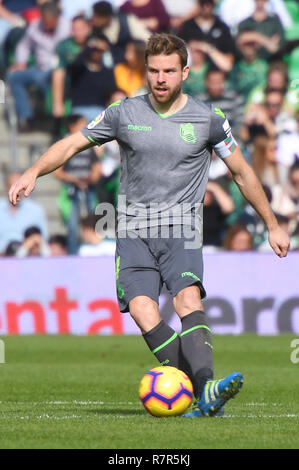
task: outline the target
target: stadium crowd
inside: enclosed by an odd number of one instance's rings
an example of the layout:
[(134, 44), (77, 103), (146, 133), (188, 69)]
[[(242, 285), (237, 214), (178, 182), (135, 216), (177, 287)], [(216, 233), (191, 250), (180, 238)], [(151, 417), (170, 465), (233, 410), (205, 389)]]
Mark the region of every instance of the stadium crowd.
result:
[[(14, 99), (19, 133), (31, 133), (46, 123), (46, 128), (54, 140), (77, 131), (97, 116), (110, 104), (126, 96), (133, 97), (147, 92), (144, 58), (145, 43), (152, 32), (171, 32), (186, 40), (189, 52), (190, 73), (183, 85), (183, 91), (221, 109), (229, 119), (233, 133), (245, 157), (256, 171), (279, 222), (291, 236), (291, 250), (299, 250), (299, 2), (294, 0), (126, 0), (95, 1), (91, 0), (0, 0), (0, 72)], [(55, 234), (48, 235), (46, 214), (42, 207), (31, 199), (24, 200), (16, 207), (10, 206), (6, 198), (0, 201), (0, 253), (4, 256), (57, 256), (69, 254), (88, 256), (114, 253), (114, 237), (103, 239), (93, 231), (97, 219), (93, 212), (99, 202), (116, 203), (120, 166), (118, 146), (114, 141), (103, 146), (90, 149), (76, 155), (52, 175), (61, 181), (59, 204), (67, 235)], [(269, 250), (265, 226), (240, 193), (224, 163), (213, 154), (204, 206), (204, 251), (231, 250), (236, 251)], [(10, 185), (19, 174), (14, 170), (7, 175), (6, 186)]]

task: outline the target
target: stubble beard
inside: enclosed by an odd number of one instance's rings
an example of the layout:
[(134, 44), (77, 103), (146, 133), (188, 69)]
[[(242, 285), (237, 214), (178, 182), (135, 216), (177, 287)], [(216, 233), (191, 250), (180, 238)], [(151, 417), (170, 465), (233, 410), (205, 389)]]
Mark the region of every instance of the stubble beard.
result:
[(168, 87), (168, 91), (164, 96), (160, 96), (155, 93), (155, 89), (154, 88), (150, 83), (148, 80), (148, 87), (154, 98), (156, 102), (160, 104), (171, 105), (180, 95), (182, 91), (182, 83), (181, 83), (171, 91), (170, 91)]

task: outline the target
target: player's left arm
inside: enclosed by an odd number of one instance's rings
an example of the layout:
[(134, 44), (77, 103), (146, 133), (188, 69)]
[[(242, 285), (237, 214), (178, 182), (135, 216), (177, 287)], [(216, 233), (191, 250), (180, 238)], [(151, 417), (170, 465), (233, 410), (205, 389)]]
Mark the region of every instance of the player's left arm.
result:
[(258, 179), (251, 166), (247, 163), (242, 154), (240, 149), (237, 145), (233, 152), (223, 160), (231, 172), (234, 180), (238, 186), (243, 195), (261, 217), (266, 225), (268, 230), (268, 238), (270, 245), (276, 254), (280, 257), (286, 257), (290, 244), (289, 235), (280, 227), (274, 214), (271, 209), (270, 205), (261, 184)]

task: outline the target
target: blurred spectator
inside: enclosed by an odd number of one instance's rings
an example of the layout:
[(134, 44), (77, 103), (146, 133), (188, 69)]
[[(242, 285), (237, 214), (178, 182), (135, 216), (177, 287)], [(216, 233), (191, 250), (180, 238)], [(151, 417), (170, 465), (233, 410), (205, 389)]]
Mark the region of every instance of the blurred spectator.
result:
[(65, 90), (66, 86), (66, 80), (70, 78), (67, 75), (67, 68), (75, 59), (85, 46), (91, 30), (88, 20), (83, 16), (76, 16), (72, 21), (72, 36), (58, 43), (56, 50), (57, 59), (58, 63), (52, 75), (52, 89), (53, 101), (52, 112), (55, 117), (61, 117), (65, 115), (65, 100), (68, 90)]
[(228, 73), (232, 69), (234, 62), (235, 45), (229, 29), (213, 12), (214, 6), (214, 0), (198, 0), (200, 7), (199, 13), (193, 18), (183, 23), (179, 35), (187, 42), (194, 38), (200, 42), (199, 46), (202, 52), (206, 54), (210, 62), (216, 67)]
[(287, 65), (282, 62), (274, 62), (270, 67), (267, 74), (267, 78), (266, 83), (262, 82), (254, 88), (248, 98), (248, 103), (263, 103), (265, 100), (265, 92), (268, 90), (275, 90), (281, 91), (284, 95), (284, 99), (283, 110), (293, 115), (299, 108), (299, 89), (293, 86), (289, 86), (288, 71)]
[(10, 242), (9, 242), (3, 254), (3, 256), (7, 257), (11, 257), (15, 256), (17, 252), (21, 245), (21, 242), (19, 241), (12, 241)]
[(162, 0), (128, 0), (120, 7), (120, 11), (128, 14), (132, 14), (139, 18), (142, 22), (145, 27), (152, 32), (167, 32), (170, 24), (170, 18), (163, 4)]
[(116, 85), (117, 87), (125, 92), (127, 96), (134, 96), (141, 90), (145, 92), (145, 61), (144, 57), (145, 47), (145, 42), (135, 40), (127, 43), (125, 51), (125, 62), (117, 64), (114, 69), (114, 74)]
[(287, 217), (291, 220), (298, 226), (299, 222), (299, 161), (297, 161), (289, 168), (288, 179), (285, 184), (275, 185), (272, 189), (272, 199), (271, 204), (272, 210), (276, 213)]
[(297, 160), (299, 160), (299, 109), (296, 115), (297, 128), (295, 132), (288, 133), (284, 133), (279, 137), (278, 141), (277, 158), (280, 163), (289, 167)]
[[(223, 22), (225, 22), (230, 28), (233, 34), (237, 33), (239, 23), (244, 20), (251, 16), (254, 12), (255, 8), (255, 0), (221, 0), (219, 6), (218, 13)], [(274, 14), (278, 15), (284, 27), (287, 27), (291, 25), (292, 21), (287, 9), (284, 3), (284, 0), (270, 0), (265, 4), (266, 9), (269, 14)]]
[(16, 256), (21, 258), (26, 257), (33, 256), (46, 257), (50, 256), (50, 251), (49, 247), (43, 237), (40, 228), (36, 226), (31, 226), (26, 229), (24, 233), (24, 239), (21, 245), (17, 251)]
[[(41, 14), (39, 6), (41, 4), (41, 0), (0, 0), (0, 69), (5, 73), (9, 66), (14, 63), (14, 59), (16, 47), (19, 42), (24, 35), (27, 27), (33, 22), (41, 18)], [(16, 21), (9, 21), (6, 19), (15, 17)], [(1, 17), (1, 10), (4, 15), (4, 17)]]
[(80, 220), (80, 221), (81, 233), (82, 244), (79, 249), (79, 256), (93, 256), (108, 255), (115, 256), (115, 251), (116, 245), (115, 240), (105, 237), (105, 234), (99, 232), (96, 228), (97, 221), (99, 220), (98, 216), (90, 215)]
[[(16, 54), (16, 63), (11, 67), (7, 77), (8, 82), (15, 100), (17, 112), (21, 129), (25, 129), (30, 128), (31, 121), (33, 117), (33, 113), (28, 95), (27, 86), (34, 85), (41, 92), (45, 95), (48, 88), (55, 55), (54, 54), (56, 45), (63, 39), (67, 38), (70, 34), (70, 25), (68, 20), (61, 16), (59, 8), (53, 2), (47, 2), (41, 6), (41, 19), (34, 22), (29, 26), (24, 36), (17, 47)], [(28, 61), (33, 53), (35, 65), (28, 66)]]
[[(266, 225), (262, 219), (253, 208), (249, 203), (246, 203), (242, 213), (238, 216), (240, 217), (235, 222), (246, 226), (247, 230), (251, 233), (254, 247), (256, 248), (267, 241), (268, 237), (268, 231)], [(270, 189), (267, 185), (262, 185), (264, 191), (268, 201), (271, 205), (272, 198), (272, 194)]]
[[(234, 210), (227, 215), (225, 220), (226, 226), (230, 226), (234, 224), (240, 217), (243, 214), (246, 201), (232, 177), (232, 175), (225, 164), (223, 164), (226, 170), (225, 173), (221, 175), (214, 180), (231, 198), (233, 202), (234, 206)], [(222, 164), (223, 162), (221, 159), (217, 157), (217, 158)]]
[(50, 250), (50, 256), (55, 257), (60, 256), (64, 256), (68, 254), (67, 247), (67, 237), (63, 235), (57, 234), (51, 236), (48, 241), (48, 245)]
[(254, 247), (251, 233), (244, 225), (237, 223), (230, 227), (230, 228), (227, 232), (224, 239), (223, 246), (224, 250), (231, 251), (236, 251), (240, 252), (249, 251), (253, 250)]
[(252, 159), (252, 166), (256, 174), (263, 185), (267, 185), (270, 189), (275, 184), (286, 182), (288, 168), (277, 161), (277, 142), (275, 138), (271, 137), (264, 136), (260, 136), (255, 139), (254, 143)]
[[(23, 199), (15, 206), (10, 204), (8, 199), (6, 197), (0, 200), (0, 252), (3, 252), (11, 241), (22, 241), (24, 231), (29, 227), (33, 225), (39, 227), (45, 239), (47, 236), (47, 224), (45, 212), (42, 207), (31, 199)], [(18, 180), (22, 173), (23, 172), (12, 172), (7, 177), (5, 182), (6, 194), (7, 194), (12, 184), (13, 184)]]
[(261, 58), (267, 59), (280, 56), (283, 54), (285, 44), (283, 27), (279, 18), (276, 14), (273, 15), (268, 13), (266, 6), (268, 0), (255, 0), (255, 9), (252, 15), (239, 24), (238, 33), (243, 32), (247, 41), (253, 41), (257, 43), (259, 47), (258, 53)]
[(243, 99), (236, 91), (228, 89), (225, 82), (225, 73), (219, 70), (211, 69), (206, 73), (205, 81), (206, 87), (206, 92), (198, 95), (203, 102), (207, 104), (211, 104), (215, 107), (220, 109), (226, 116), (231, 126), (234, 137), (237, 138), (240, 132), (243, 120)]
[(268, 68), (268, 64), (264, 59), (258, 58), (258, 46), (256, 42), (247, 40), (243, 36), (241, 32), (237, 40), (237, 48), (241, 54), (241, 58), (235, 64), (229, 76), (229, 85), (232, 90), (234, 90), (240, 94), (246, 102), (251, 91), (256, 87), (263, 87), (266, 82), (266, 76)]
[(63, 14), (68, 18), (71, 19), (79, 15), (90, 17), (92, 13), (92, 9), (93, 5), (98, 1), (96, 0), (84, 0), (84, 2), (81, 1), (83, 0), (60, 0), (60, 3)]
[(164, 5), (167, 12), (170, 16), (170, 23), (172, 28), (176, 29), (180, 27), (183, 22), (195, 17), (199, 10), (198, 0), (184, 0), (184, 2), (181, 0), (162, 0)]
[(262, 134), (274, 138), (278, 137), (285, 132), (288, 133), (295, 132), (297, 127), (295, 119), (283, 110), (284, 98), (283, 92), (279, 90), (266, 90), (265, 95), (265, 104), (254, 104), (250, 105), (245, 115), (244, 121), (244, 125), (241, 131), (241, 137), (244, 142), (254, 141), (255, 137)]
[[(296, 230), (296, 224), (292, 223), (292, 222), (288, 217), (277, 214), (276, 213), (276, 216), (279, 226), (289, 235), (290, 239), (290, 250), (294, 250), (299, 248), (299, 245), (298, 230)], [(258, 251), (269, 252), (271, 252), (271, 247), (266, 239), (264, 242), (257, 247)]]
[(100, 31), (105, 35), (109, 42), (115, 65), (116, 64), (124, 60), (125, 50), (126, 44), (132, 40), (132, 39), (139, 40), (146, 42), (151, 33), (136, 16), (118, 12), (113, 12), (113, 9), (110, 3), (106, 1), (100, 1), (93, 6), (93, 11), (92, 22), (95, 31)]
[(82, 52), (78, 54), (74, 61), (69, 65), (67, 69), (70, 76), (70, 94), (72, 105), (72, 114), (82, 114), (88, 122), (101, 113), (105, 108), (111, 94), (116, 88), (113, 71), (105, 66), (102, 59), (109, 46), (106, 38), (102, 33), (98, 32), (96, 37), (90, 38), (86, 46)]
[(202, 51), (200, 45), (200, 41), (194, 40), (191, 39), (188, 43), (188, 47), (190, 64), (190, 68), (189, 73), (187, 79), (183, 83), (183, 92), (188, 94), (194, 96), (205, 91), (205, 77), (209, 67), (206, 56)]
[(35, 0), (0, 0), (0, 48), (10, 29), (14, 27), (23, 27), (27, 24), (22, 15), (27, 9), (35, 8)]
[[(87, 213), (93, 212), (97, 203), (94, 187), (101, 177), (101, 166), (98, 158), (92, 148), (76, 154), (63, 165), (54, 172), (54, 176), (65, 184), (62, 190), (60, 201), (65, 220), (67, 221), (68, 232), (67, 237), (68, 251), (71, 255), (77, 252), (79, 240), (79, 224), (80, 218)], [(87, 123), (83, 116), (77, 115), (73, 115), (68, 118), (68, 125), (69, 133), (73, 134), (81, 130)]]
[(203, 242), (204, 246), (209, 246), (220, 247), (222, 243), (222, 237), (226, 226), (225, 222), (226, 220), (226, 216), (234, 210), (234, 204), (230, 196), (223, 190), (219, 184), (209, 181), (207, 185), (207, 188), (204, 199), (203, 216), (204, 223), (203, 224)]

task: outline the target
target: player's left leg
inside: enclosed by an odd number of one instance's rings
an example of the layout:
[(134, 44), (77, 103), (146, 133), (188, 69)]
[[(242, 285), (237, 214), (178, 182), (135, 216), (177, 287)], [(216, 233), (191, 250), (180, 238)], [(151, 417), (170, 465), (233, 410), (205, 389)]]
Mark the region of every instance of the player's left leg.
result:
[(235, 372), (223, 379), (219, 380), (212, 380), (213, 376), (213, 358), (212, 349), (211, 332), (207, 324), (200, 297), (200, 290), (198, 286), (192, 285), (181, 290), (174, 298), (174, 303), (175, 309), (182, 321), (181, 345), (183, 354), (190, 365), (192, 373), (192, 379), (194, 386), (194, 393), (197, 400), (193, 411), (184, 415), (186, 417), (221, 416), (224, 412), (224, 404), (238, 393), (242, 386), (243, 382), (243, 377), (241, 373)]
[(173, 300), (175, 310), (182, 322), (182, 331), (180, 336), (181, 342), (181, 351), (183, 356), (189, 364), (191, 371), (191, 379), (193, 383), (195, 398), (200, 399), (206, 382), (213, 379), (213, 349), (212, 344), (211, 331), (208, 325), (201, 300), (200, 288), (196, 285), (191, 285), (179, 291)]
[(185, 416), (191, 417), (212, 416), (221, 414), (224, 404), (240, 390), (243, 380), (242, 374), (234, 373), (222, 380), (213, 380), (213, 351), (211, 333), (203, 307), (201, 299), (206, 295), (202, 282), (203, 274), (202, 251), (200, 247), (190, 248), (186, 246), (184, 237), (176, 239), (169, 239), (164, 241), (165, 246), (159, 257), (159, 265), (162, 278), (173, 297), (175, 309), (182, 322), (182, 331), (180, 336), (181, 344), (181, 354), (190, 367), (190, 374), (183, 368), (192, 381), (196, 400), (196, 408)]

